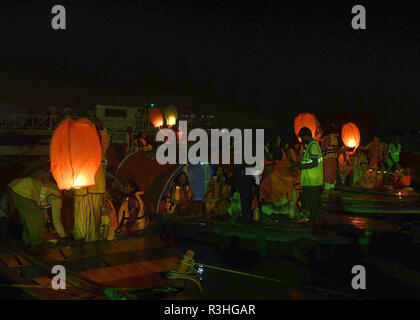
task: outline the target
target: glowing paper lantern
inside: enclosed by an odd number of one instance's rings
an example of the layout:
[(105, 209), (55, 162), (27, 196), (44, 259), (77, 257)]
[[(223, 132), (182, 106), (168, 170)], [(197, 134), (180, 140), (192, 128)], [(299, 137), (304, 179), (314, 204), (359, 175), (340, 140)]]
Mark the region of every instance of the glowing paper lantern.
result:
[(360, 144), (360, 133), (358, 128), (354, 123), (350, 122), (347, 123), (342, 126), (341, 134), (342, 140), (345, 146), (351, 148), (357, 148)]
[(159, 128), (159, 127), (163, 126), (163, 118), (162, 114), (158, 108), (153, 108), (149, 110), (149, 118), (151, 122), (155, 128)]
[(307, 113), (301, 113), (295, 117), (294, 122), (294, 128), (296, 137), (298, 137), (299, 141), (301, 141), (300, 137), (298, 135), (300, 130), (304, 127), (306, 127), (310, 129), (312, 133), (312, 136), (315, 137), (317, 130), (318, 125), (317, 124), (317, 120), (313, 114)]
[(50, 149), (51, 171), (59, 189), (74, 189), (87, 186), (91, 186), (95, 184), (95, 176), (101, 163), (102, 157), (101, 146), (99, 136), (93, 123), (86, 119), (80, 119), (77, 121), (70, 119), (66, 119), (59, 124), (52, 137), (50, 145)]
[(164, 113), (166, 122), (168, 126), (172, 126), (176, 124), (178, 114), (177, 113), (177, 109), (174, 105), (170, 105), (168, 106), (167, 106)]

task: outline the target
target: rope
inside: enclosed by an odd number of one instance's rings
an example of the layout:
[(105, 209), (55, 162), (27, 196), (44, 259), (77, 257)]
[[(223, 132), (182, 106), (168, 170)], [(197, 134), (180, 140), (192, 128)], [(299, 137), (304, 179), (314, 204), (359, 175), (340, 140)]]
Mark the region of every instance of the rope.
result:
[[(182, 260), (181, 261), (181, 265), (179, 269), (177, 271), (173, 270), (167, 273), (166, 276), (168, 279), (173, 280), (182, 279), (189, 280), (195, 283), (200, 290), (201, 294), (203, 294), (203, 289), (201, 284), (199, 280), (198, 279), (198, 273), (194, 268), (195, 263), (191, 264), (187, 263), (188, 258), (194, 262), (194, 260), (188, 256), (184, 255), (184, 259)], [(188, 266), (187, 270), (184, 272), (180, 272), (178, 271), (183, 265)]]
[[(226, 268), (200, 263), (195, 262), (194, 259), (184, 255), (184, 259), (180, 263), (188, 266), (192, 269), (196, 265), (197, 265), (220, 271), (251, 277), (263, 280), (271, 281), (291, 285), (296, 285), (296, 283), (294, 282), (263, 276), (255, 274), (239, 271)], [(304, 286), (306, 288), (314, 290), (327, 292), (329, 293), (342, 295), (349, 296), (353, 296), (350, 294), (334, 290), (319, 287), (311, 286)]]

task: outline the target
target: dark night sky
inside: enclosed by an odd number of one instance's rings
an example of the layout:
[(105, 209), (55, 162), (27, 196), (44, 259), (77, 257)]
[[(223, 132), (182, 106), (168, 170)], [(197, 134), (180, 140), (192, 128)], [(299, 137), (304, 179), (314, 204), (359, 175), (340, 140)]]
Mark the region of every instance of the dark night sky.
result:
[[(420, 102), (420, 55), (420, 24), (414, 4), (398, 2), (392, 3), (357, 1), (274, 1), (270, 2), (216, 1), (103, 1), (3, 1), (0, 6), (0, 104), (10, 104), (24, 110), (31, 106), (68, 105), (80, 110), (94, 104), (140, 105), (147, 100), (159, 104), (196, 105), (231, 118), (239, 109), (244, 116), (270, 117), (281, 125), (290, 124), (290, 119), (300, 111), (313, 111), (326, 119), (337, 111), (353, 118), (356, 110), (359, 118), (381, 125), (391, 125), (420, 127), (415, 111)], [(357, 32), (351, 28), (351, 7), (357, 4), (365, 4), (367, 11), (367, 30)], [(51, 27), (51, 7), (56, 4), (63, 4), (67, 10), (67, 31), (54, 31)]]

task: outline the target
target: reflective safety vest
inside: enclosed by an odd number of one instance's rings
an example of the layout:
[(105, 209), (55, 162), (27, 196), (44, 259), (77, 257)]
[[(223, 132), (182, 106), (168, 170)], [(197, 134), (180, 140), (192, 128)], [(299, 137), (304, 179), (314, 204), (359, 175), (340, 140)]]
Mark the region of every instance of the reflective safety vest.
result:
[[(144, 194), (144, 192), (138, 192), (134, 194), (140, 206), (140, 208), (137, 214), (136, 222), (135, 223), (129, 231), (139, 231), (144, 229), (148, 226), (149, 222), (149, 218), (146, 213), (144, 204), (141, 198), (140, 199), (140, 195)], [(123, 227), (128, 219), (130, 218), (130, 212), (129, 214), (128, 204), (129, 198), (126, 198), (122, 204), (119, 210), (117, 220), (118, 218), (118, 225), (119, 227)]]
[(308, 164), (314, 162), (311, 158), (311, 154), (310, 149), (316, 149), (316, 153), (318, 154), (318, 164), (316, 167), (309, 169), (301, 169), (300, 185), (305, 186), (322, 186), (323, 182), (323, 164), (322, 151), (318, 143), (313, 139), (307, 146), (304, 152), (302, 157), (301, 164)]
[(390, 143), (389, 146), (389, 150), (390, 156), (394, 163), (398, 163), (399, 161), (399, 155), (401, 151), (401, 146), (399, 143), (396, 147), (394, 143)]

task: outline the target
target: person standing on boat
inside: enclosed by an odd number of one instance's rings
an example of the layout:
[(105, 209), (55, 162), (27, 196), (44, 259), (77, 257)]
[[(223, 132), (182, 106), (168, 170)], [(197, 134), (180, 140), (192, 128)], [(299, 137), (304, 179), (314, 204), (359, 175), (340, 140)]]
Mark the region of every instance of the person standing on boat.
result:
[(351, 185), (353, 180), (354, 170), (350, 158), (351, 155), (352, 157), (355, 151), (350, 152), (347, 148), (348, 147), (343, 146), (339, 152), (338, 161), (338, 174), (340, 181), (340, 185)]
[(399, 156), (401, 152), (401, 147), (400, 140), (398, 136), (395, 136), (393, 142), (390, 143), (388, 147), (389, 157), (388, 155), (387, 164), (389, 169), (390, 169), (394, 168), (397, 163), (399, 163)]
[(132, 127), (127, 127), (127, 131), (125, 135), (125, 156), (127, 156), (135, 151), (134, 138), (133, 130)]
[(361, 150), (367, 150), (368, 152), (369, 164), (369, 168), (374, 168), (378, 166), (380, 162), (382, 157), (381, 150), (381, 142), (379, 137), (375, 136), (371, 142), (366, 146), (364, 147), (360, 147)]
[(61, 208), (62, 206), (61, 193), (58, 189), (56, 184), (52, 182), (52, 178), (48, 174), (44, 174), (39, 180), (31, 177), (15, 179), (8, 184), (8, 193), (19, 214), (20, 219), (23, 225), (23, 238), (24, 244), (30, 246), (32, 250), (37, 248), (44, 243), (45, 235), (45, 226), (44, 209), (52, 207), (52, 215), (53, 225), (58, 234), (61, 238), (65, 238), (66, 234), (61, 221)]
[(95, 185), (87, 187), (83, 187), (74, 191), (74, 240), (94, 241), (98, 240), (99, 229), (101, 222), (103, 198), (106, 191), (106, 174), (107, 158), (106, 153), (110, 143), (110, 139), (106, 129), (103, 128), (99, 120), (95, 120), (95, 126), (101, 143), (102, 157), (101, 164), (95, 176)]
[(323, 170), (324, 190), (328, 191), (330, 190), (334, 190), (336, 182), (338, 158), (338, 154), (339, 134), (334, 132), (335, 126), (331, 124), (328, 134), (323, 138), (321, 146), (323, 153)]
[(253, 176), (245, 174), (246, 167), (241, 164), (234, 164), (234, 177), (236, 188), (240, 195), (240, 199), (241, 205), (242, 215), (246, 224), (250, 224), (253, 223), (253, 219), (252, 202), (253, 199), (252, 194), (252, 189), (255, 183), (255, 180)]
[(313, 139), (311, 130), (307, 127), (303, 127), (298, 134), (302, 141), (304, 148), (301, 163), (293, 165), (293, 170), (301, 170), (300, 179), (300, 183), (303, 189), (302, 194), (302, 205), (305, 212), (310, 214), (310, 220), (311, 224), (316, 223), (318, 219), (318, 215), (320, 202), (320, 194), (323, 183), (323, 164), (322, 151), (317, 141)]

